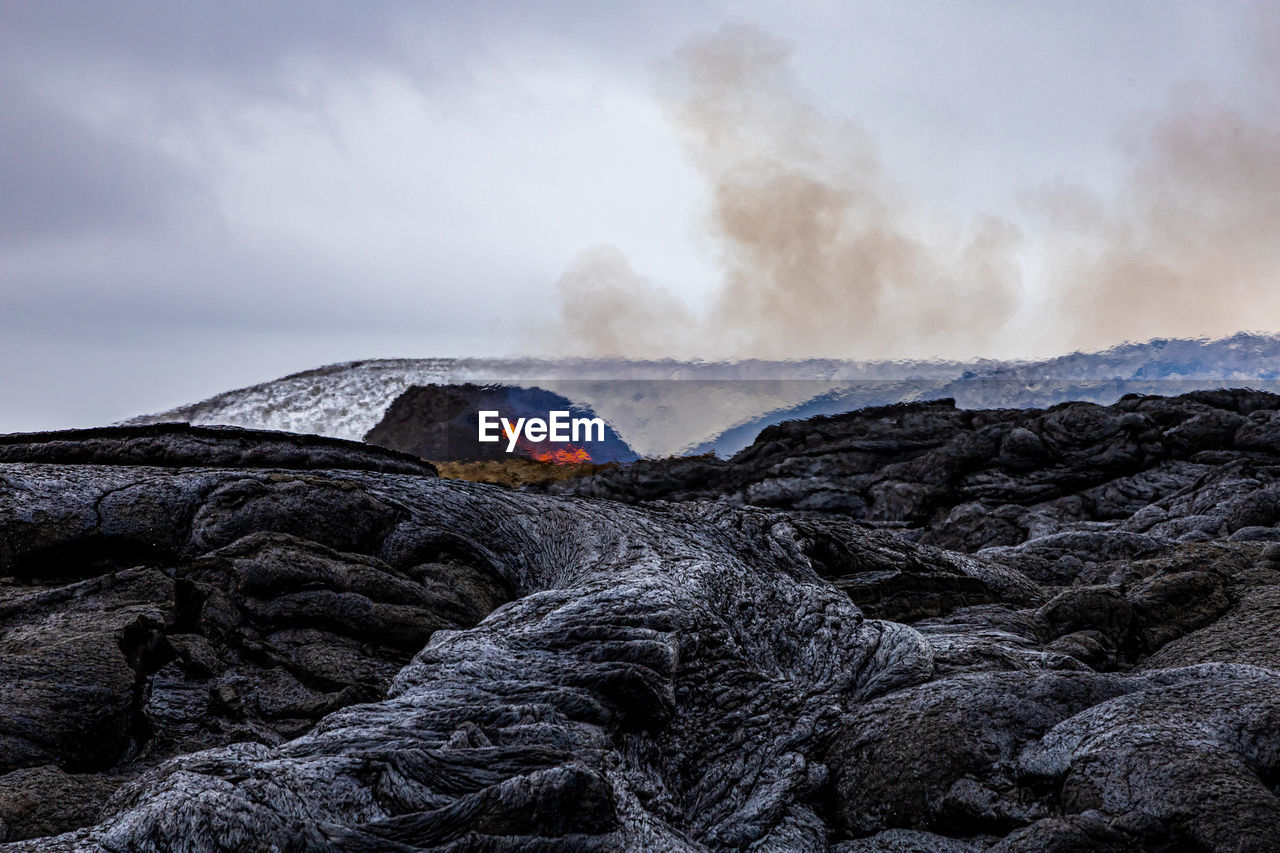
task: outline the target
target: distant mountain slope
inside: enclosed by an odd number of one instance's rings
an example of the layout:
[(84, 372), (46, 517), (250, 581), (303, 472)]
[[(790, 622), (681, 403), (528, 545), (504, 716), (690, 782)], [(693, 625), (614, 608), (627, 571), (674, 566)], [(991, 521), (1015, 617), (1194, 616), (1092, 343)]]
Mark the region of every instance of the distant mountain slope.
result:
[(1080, 401), (1109, 405), (1127, 394), (1174, 395), (1228, 386), (1280, 392), (1280, 337), (1243, 333), (1217, 341), (1160, 339), (1141, 344), (1126, 344), (1097, 353), (1076, 353), (1044, 361), (975, 366), (944, 382), (916, 379), (843, 383), (795, 406), (776, 409), (724, 430), (721, 434), (691, 449), (691, 455), (711, 452), (728, 457), (750, 445), (764, 428), (791, 420), (844, 413), (867, 407), (905, 401), (953, 399), (961, 409), (1042, 408), (1065, 402)]
[[(813, 360), (794, 362), (745, 361), (733, 363), (695, 363), (672, 361), (509, 359), (385, 359), (334, 364), (217, 395), (204, 401), (128, 420), (129, 425), (176, 421), (311, 433), (360, 440), (379, 422), (393, 401), (411, 386), (470, 382), (544, 388), (590, 408), (610, 423), (633, 450), (642, 455), (667, 455), (682, 452), (733, 424), (744, 422), (764, 411), (795, 405), (845, 382), (882, 380), (909, 375), (940, 383), (963, 372), (964, 364), (947, 362), (896, 363)], [(1000, 363), (988, 362), (983, 367), (993, 369)]]
[(864, 362), (829, 360), (782, 362), (693, 363), (673, 361), (510, 359), (385, 359), (331, 365), (218, 395), (204, 401), (127, 421), (136, 424), (176, 420), (320, 434), (359, 440), (380, 420), (393, 401), (412, 385), (491, 381), (523, 387), (539, 386), (594, 410), (608, 421), (632, 449), (644, 456), (713, 451), (726, 456), (749, 444), (763, 427), (793, 419), (903, 401), (952, 398), (963, 408), (1046, 406), (1073, 399), (1109, 404), (1127, 393), (1175, 394), (1225, 385), (1280, 390), (1280, 337), (1243, 333), (1221, 340), (1156, 340), (1034, 362)]

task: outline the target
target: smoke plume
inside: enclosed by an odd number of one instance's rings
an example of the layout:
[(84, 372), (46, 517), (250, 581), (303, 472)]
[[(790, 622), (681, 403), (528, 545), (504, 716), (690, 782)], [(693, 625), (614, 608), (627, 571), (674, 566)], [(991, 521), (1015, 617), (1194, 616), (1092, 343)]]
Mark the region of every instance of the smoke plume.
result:
[(1217, 335), (1280, 322), (1280, 133), (1263, 103), (1226, 105), (1203, 96), (1179, 101), (1151, 127), (1133, 153), (1131, 177), (1116, 200), (1107, 201), (1067, 188), (1038, 194), (1047, 222), (1045, 283), (1052, 288), (1045, 313), (1018, 312), (1033, 289), (1025, 279), (1020, 254), (1028, 240), (1011, 222), (990, 215), (963, 222), (929, 211), (886, 174), (867, 135), (855, 125), (827, 118), (807, 103), (788, 70), (789, 47), (754, 27), (738, 26), (690, 42), (679, 50), (662, 77), (665, 104), (689, 159), (708, 183), (711, 201), (707, 225), (724, 272), (709, 310), (698, 318), (676, 297), (638, 276), (619, 250), (601, 246), (584, 253), (560, 281), (562, 337), (575, 355), (710, 357), (833, 357), (972, 356), (986, 353), (995, 338), (1036, 339), (1049, 331), (1066, 343), (1089, 348), (1157, 336)]
[[(1280, 122), (1280, 100), (1263, 96), (1232, 104), (1205, 92), (1186, 88), (1142, 136), (1133, 150), (1131, 174), (1117, 201), (1109, 202), (1081, 195), (1051, 200), (1049, 220), (1055, 233), (1051, 284), (1063, 295), (1062, 308), (1073, 325), (1073, 342), (1084, 348), (1155, 337), (1224, 336), (1241, 330), (1274, 331), (1280, 328)], [(1280, 91), (1280, 67), (1262, 57), (1255, 67), (1272, 82), (1264, 91)]]
[(584, 250), (559, 280), (560, 318), (566, 332), (566, 341), (574, 343), (576, 355), (641, 358), (694, 357), (700, 354), (691, 346), (699, 330), (693, 317), (680, 299), (637, 274), (623, 253), (614, 246), (602, 245)]

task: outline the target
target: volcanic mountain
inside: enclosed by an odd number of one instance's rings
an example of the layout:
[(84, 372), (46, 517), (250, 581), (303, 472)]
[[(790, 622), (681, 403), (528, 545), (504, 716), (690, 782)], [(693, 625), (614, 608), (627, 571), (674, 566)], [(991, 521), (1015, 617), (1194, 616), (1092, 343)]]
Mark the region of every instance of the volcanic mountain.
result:
[(506, 435), (491, 443), (478, 441), (478, 413), (482, 411), (498, 412), (512, 424), (519, 419), (539, 418), (545, 420), (552, 411), (564, 411), (573, 419), (594, 419), (596, 413), (572, 403), (565, 397), (540, 389), (464, 383), (455, 385), (412, 386), (394, 400), (377, 425), (364, 436), (365, 442), (437, 461), (507, 460), (514, 457), (541, 461), (606, 463), (634, 461), (637, 457), (606, 423), (598, 440), (573, 442), (529, 441), (518, 435), (515, 450), (509, 450)]
[(393, 401), (413, 385), (472, 383), (546, 389), (602, 416), (634, 452), (646, 457), (711, 452), (728, 456), (749, 445), (764, 427), (785, 421), (905, 401), (953, 398), (962, 408), (1042, 407), (1073, 400), (1109, 404), (1127, 393), (1169, 395), (1228, 386), (1280, 391), (1280, 337), (1243, 334), (1220, 340), (1157, 340), (1041, 361), (1015, 362), (871, 362), (820, 360), (775, 362), (754, 360), (726, 363), (661, 361), (512, 359), (394, 359), (351, 362), (324, 367), (218, 395), (205, 401), (130, 420), (131, 424), (179, 421), (320, 434), (360, 441), (383, 418)]

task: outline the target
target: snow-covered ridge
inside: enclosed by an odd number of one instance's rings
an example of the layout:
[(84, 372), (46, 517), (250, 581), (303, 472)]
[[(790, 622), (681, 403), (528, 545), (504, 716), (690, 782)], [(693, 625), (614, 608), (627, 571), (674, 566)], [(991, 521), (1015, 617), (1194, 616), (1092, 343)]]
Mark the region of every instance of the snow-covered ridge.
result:
[(202, 402), (128, 420), (129, 425), (179, 420), (199, 424), (222, 424), (316, 434), (359, 440), (378, 422), (392, 401), (412, 385), (471, 382), (543, 387), (589, 406), (613, 425), (640, 454), (653, 455), (676, 453), (726, 428), (781, 405), (794, 405), (848, 381), (878, 381), (903, 375), (904, 369), (928, 382), (946, 381), (965, 367), (955, 363), (898, 364), (836, 361), (703, 363), (668, 361), (497, 359), (440, 359), (385, 359), (335, 364), (217, 395)]
[(1098, 353), (1078, 353), (1039, 362), (870, 362), (827, 360), (706, 363), (607, 359), (383, 359), (334, 364), (217, 395), (201, 402), (125, 421), (131, 425), (174, 420), (319, 434), (361, 441), (395, 399), (411, 385), (470, 382), (542, 387), (594, 408), (642, 455), (662, 455), (715, 446), (716, 437), (733, 427), (748, 431), (772, 412), (781, 417), (820, 397), (850, 401), (850, 407), (950, 395), (967, 407), (1045, 405), (1073, 398), (1109, 402), (1126, 393), (1179, 393), (1194, 388), (1244, 384), (1273, 391), (1280, 382), (1280, 337), (1244, 333), (1222, 340), (1157, 340), (1139, 344), (1126, 344)]

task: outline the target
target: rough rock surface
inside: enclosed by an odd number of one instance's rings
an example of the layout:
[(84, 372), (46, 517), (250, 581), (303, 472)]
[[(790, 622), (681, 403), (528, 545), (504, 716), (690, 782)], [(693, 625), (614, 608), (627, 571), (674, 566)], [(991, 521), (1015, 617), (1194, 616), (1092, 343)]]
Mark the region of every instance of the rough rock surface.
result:
[(1111, 406), (1069, 402), (1049, 409), (961, 410), (950, 400), (872, 408), (842, 415), (787, 422), (764, 430), (752, 445), (726, 461), (712, 456), (651, 460), (550, 486), (551, 491), (622, 501), (717, 499), (747, 505), (841, 515), (868, 525), (892, 528), (914, 541), (965, 552), (1038, 543), (1022, 553), (1056, 560), (1056, 554), (1132, 556), (1158, 541), (1280, 541), (1280, 396), (1258, 391), (1199, 391), (1172, 398), (1130, 396)]
[[(1227, 394), (1234, 408), (1183, 398), (1162, 405), (1239, 417), (1229, 448), (1190, 454), (1171, 494), (1162, 474), (1113, 491), (1135, 508), (1111, 521), (1079, 520), (971, 553), (937, 547), (927, 523), (891, 532), (839, 513), (744, 506), (737, 490), (720, 500), (625, 504), (504, 489), (318, 457), (280, 466), (235, 436), (210, 437), (206, 465), (192, 446), (181, 464), (144, 465), (126, 435), (79, 434), (58, 453), (30, 444), (0, 465), (0, 780), (0, 851), (339, 850), (1137, 851), (1280, 850), (1280, 547), (1260, 532), (1239, 538), (1185, 519), (1221, 516), (1266, 532), (1269, 450), (1240, 449), (1240, 430), (1261, 447), (1270, 409)], [(1015, 423), (1040, 439), (1044, 454), (1017, 472), (978, 461), (976, 470), (1015, 494), (1033, 480), (1073, 484), (1068, 501), (1102, 484), (1118, 433), (1072, 421), (1069, 453), (1027, 425), (1051, 413), (962, 413), (926, 406), (913, 442), (955, 428), (934, 450), (975, 432), (972, 422)], [(906, 507), (917, 483), (904, 475), (867, 487)], [(855, 420), (847, 444), (865, 449), (871, 441)], [(819, 480), (825, 456), (807, 458)]]
[(434, 469), (420, 458), (403, 452), (341, 439), (221, 426), (195, 426), (180, 421), (155, 424), (35, 433), (23, 433), (0, 436), (0, 463), (12, 461), (76, 464), (137, 465), (165, 467), (262, 467), (314, 469), (341, 468), (411, 474), (432, 473)]

